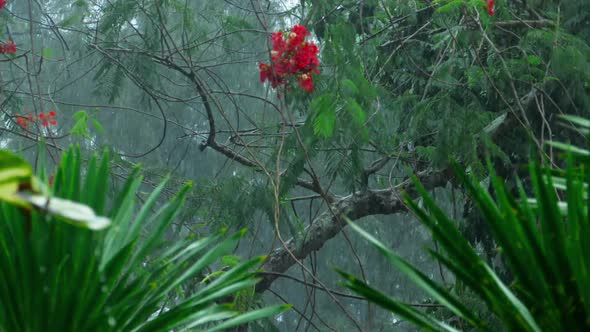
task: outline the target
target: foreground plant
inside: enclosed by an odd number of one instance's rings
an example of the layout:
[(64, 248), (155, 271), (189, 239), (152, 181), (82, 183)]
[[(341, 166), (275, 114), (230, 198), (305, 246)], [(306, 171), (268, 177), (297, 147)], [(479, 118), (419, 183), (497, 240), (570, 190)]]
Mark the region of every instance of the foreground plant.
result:
[[(588, 215), (590, 178), (590, 151), (561, 143), (551, 143), (555, 146), (568, 152), (567, 166), (565, 170), (544, 169), (536, 161), (530, 164), (531, 181), (534, 189), (534, 198), (528, 198), (521, 186), (519, 199), (510, 195), (501, 178), (491, 174), (495, 199), (474, 178), (469, 176), (459, 167), (455, 167), (456, 173), (478, 206), (491, 230), (513, 279), (510, 285), (505, 284), (470, 245), (457, 228), (457, 223), (447, 217), (416, 179), (415, 184), (422, 197), (425, 208), (421, 207), (406, 195), (405, 200), (408, 206), (432, 233), (433, 239), (441, 245), (445, 255), (429, 249), (429, 253), (456, 276), (457, 282), (467, 286), (489, 309), (508, 331), (590, 331), (590, 240), (590, 219)], [(480, 331), (492, 331), (491, 325), (444, 286), (436, 283), (356, 225), (350, 225), (371, 242), (394, 265), (409, 277), (437, 302), (462, 319), (462, 326), (470, 326)], [(457, 327), (450, 325), (384, 294), (346, 273), (339, 271), (346, 279), (345, 286), (375, 303), (426, 330), (457, 331)], [(564, 117), (570, 122), (580, 126), (579, 131), (589, 135), (590, 121), (574, 117)], [(560, 191), (565, 200), (560, 202), (557, 195)]]
[[(37, 189), (43, 187), (21, 159), (5, 151), (0, 152), (0, 243), (0, 331), (143, 331), (200, 330), (217, 331), (283, 312), (287, 306), (275, 306), (239, 315), (231, 304), (218, 304), (239, 291), (253, 287), (256, 282), (254, 269), (265, 259), (261, 256), (237, 265), (193, 293), (180, 295), (180, 286), (190, 279), (197, 277), (210, 265), (231, 252), (244, 232), (240, 232), (227, 237), (220, 233), (212, 237), (195, 240), (187, 239), (164, 245), (164, 234), (181, 209), (189, 186), (185, 186), (173, 199), (159, 207), (156, 201), (166, 184), (166, 180), (156, 188), (139, 209), (136, 205), (136, 193), (142, 182), (137, 168), (112, 202), (108, 201), (109, 158), (105, 153), (100, 160), (94, 156), (90, 161), (86, 176), (82, 176), (80, 152), (71, 149), (64, 157), (55, 177), (53, 188)], [(108, 218), (96, 216), (104, 215), (109, 203)]]

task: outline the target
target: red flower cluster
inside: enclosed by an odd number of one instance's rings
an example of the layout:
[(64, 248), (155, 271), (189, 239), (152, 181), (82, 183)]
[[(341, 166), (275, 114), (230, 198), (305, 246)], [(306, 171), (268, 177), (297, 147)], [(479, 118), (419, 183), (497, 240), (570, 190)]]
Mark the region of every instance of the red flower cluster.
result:
[(17, 124), (25, 129), (29, 127), (29, 123), (33, 123), (37, 121), (40, 121), (43, 127), (53, 126), (57, 125), (57, 121), (55, 119), (56, 115), (55, 111), (51, 110), (46, 114), (41, 112), (38, 116), (38, 119), (30, 113), (28, 109), (24, 111), (29, 115), (23, 116), (17, 114)]
[(489, 15), (493, 16), (495, 13), (495, 1), (493, 0), (487, 0), (487, 10)]
[[(13, 41), (9, 40), (6, 44), (2, 45), (0, 45), (0, 54), (15, 54), (17, 50), (16, 51), (16, 46)], [(0, 0), (0, 10), (1, 10), (6, 6), (7, 2), (7, 0)]]
[(9, 40), (6, 44), (2, 45), (0, 45), (0, 54), (15, 54), (17, 50), (16, 47), (16, 46), (12, 40)]
[(310, 35), (306, 28), (300, 25), (295, 25), (289, 34), (281, 32), (276, 32), (272, 34), (271, 39), (273, 46), (271, 52), (271, 64), (259, 63), (260, 77), (260, 81), (264, 83), (267, 79), (270, 82), (273, 88), (287, 83), (289, 77), (297, 77), (299, 84), (304, 91), (313, 92), (313, 74), (319, 74), (319, 61), (317, 57), (319, 50), (315, 43), (305, 41), (305, 37)]

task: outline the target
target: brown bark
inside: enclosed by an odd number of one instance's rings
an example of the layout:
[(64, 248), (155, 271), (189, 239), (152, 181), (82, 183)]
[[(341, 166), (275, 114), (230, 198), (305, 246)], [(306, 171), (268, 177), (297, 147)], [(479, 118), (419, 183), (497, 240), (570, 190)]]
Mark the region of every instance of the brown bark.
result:
[[(256, 292), (263, 292), (270, 287), (273, 281), (278, 277), (278, 273), (284, 273), (297, 262), (293, 258), (294, 255), (297, 259), (303, 259), (313, 252), (318, 250), (330, 239), (337, 235), (347, 224), (346, 219), (355, 220), (372, 215), (382, 215), (393, 214), (407, 211), (406, 206), (403, 202), (401, 193), (406, 192), (412, 197), (417, 197), (412, 184), (408, 182), (401, 186), (389, 189), (377, 190), (369, 190), (364, 193), (357, 193), (343, 198), (332, 204), (332, 208), (323, 213), (309, 226), (305, 229), (303, 237), (299, 239), (292, 238), (286, 242), (287, 246), (275, 249), (269, 256), (262, 270), (268, 272), (276, 272), (272, 274), (262, 274), (262, 279), (256, 286)], [(420, 180), (427, 189), (433, 189), (446, 184), (450, 179), (448, 170), (420, 177)]]

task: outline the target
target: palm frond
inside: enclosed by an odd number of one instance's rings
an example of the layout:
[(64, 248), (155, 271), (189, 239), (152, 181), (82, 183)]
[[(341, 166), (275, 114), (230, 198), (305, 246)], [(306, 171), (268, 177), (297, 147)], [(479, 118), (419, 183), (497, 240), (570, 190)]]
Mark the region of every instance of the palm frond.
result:
[[(513, 197), (490, 165), (491, 178), (494, 197), (472, 175), (468, 175), (458, 164), (454, 164), (455, 175), (463, 183), (488, 225), (512, 276), (509, 284), (501, 279), (476, 252), (458, 229), (455, 222), (446, 215), (415, 177), (414, 183), (423, 203), (424, 208), (406, 194), (404, 198), (408, 207), (431, 232), (433, 237), (442, 247), (444, 254), (430, 250), (430, 254), (455, 275), (457, 280), (473, 292), (509, 331), (587, 331), (590, 327), (590, 242), (584, 239), (590, 232), (590, 220), (588, 215), (590, 178), (588, 171), (590, 164), (587, 150), (564, 143), (550, 142), (552, 146), (567, 152), (566, 168), (562, 170), (549, 169), (534, 161), (530, 163), (529, 171), (533, 189), (533, 198), (528, 198), (524, 188), (520, 183), (520, 197)], [(446, 288), (437, 284), (356, 225), (351, 224), (352, 228), (364, 237), (394, 265), (437, 302), (452, 312), (466, 324), (482, 331), (490, 330), (489, 325)], [(456, 328), (385, 295), (344, 272), (338, 271), (347, 280), (344, 285), (360, 295), (424, 329), (451, 331)], [(587, 120), (573, 117), (564, 118), (585, 130), (589, 126)]]
[[(141, 207), (137, 207), (136, 194), (143, 179), (135, 171), (111, 204), (107, 196), (109, 159), (106, 151), (100, 159), (95, 156), (89, 160), (90, 169), (83, 171), (79, 149), (73, 148), (64, 154), (52, 187), (45, 193), (35, 192), (34, 185), (23, 193), (14, 183), (33, 183), (32, 170), (24, 161), (4, 151), (0, 155), (3, 162), (0, 171), (0, 270), (0, 331), (170, 331), (176, 329), (217, 330), (248, 323), (253, 320), (278, 314), (289, 308), (285, 306), (269, 307), (249, 313), (241, 313), (226, 302), (239, 291), (252, 288), (257, 281), (255, 269), (264, 261), (265, 257), (257, 257), (236, 265), (209, 284), (203, 284), (191, 293), (179, 293), (180, 286), (204, 274), (205, 269), (232, 252), (246, 231), (241, 231), (228, 236), (222, 231), (210, 237), (200, 239), (184, 238), (172, 244), (165, 244), (164, 234), (178, 215), (190, 188), (190, 184), (183, 187), (174, 198), (159, 206), (159, 199), (168, 179), (157, 186)], [(109, 227), (93, 229), (85, 219), (89, 213), (105, 214), (111, 217), (97, 216), (110, 222)], [(17, 195), (26, 202), (18, 204), (3, 198)], [(63, 219), (79, 222), (59, 222)], [(104, 207), (112, 205), (108, 213)], [(80, 206), (87, 210), (80, 214)]]

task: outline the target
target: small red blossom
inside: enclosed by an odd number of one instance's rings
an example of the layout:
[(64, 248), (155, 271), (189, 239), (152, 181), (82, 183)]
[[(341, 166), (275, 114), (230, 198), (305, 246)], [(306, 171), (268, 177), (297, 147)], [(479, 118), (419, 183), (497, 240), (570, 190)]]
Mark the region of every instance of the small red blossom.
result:
[(495, 1), (493, 0), (487, 0), (487, 11), (490, 16), (494, 16), (495, 14)]
[(259, 64), (260, 76), (260, 80), (262, 83), (266, 81), (266, 80), (270, 80), (271, 74), (271, 69), (269, 65), (262, 63)]
[(307, 74), (304, 74), (299, 77), (299, 84), (302, 89), (311, 93), (312, 91), (313, 93), (313, 81), (312, 76)]
[(304, 38), (310, 35), (305, 26), (300, 25), (296, 24), (292, 29), (292, 34), (293, 34), (301, 39), (302, 42)]
[(27, 119), (19, 116), (18, 118), (17, 116), (17, 124), (23, 128), (25, 128), (25, 130), (28, 126), (28, 122)]
[(271, 64), (259, 63), (260, 77), (262, 84), (268, 80), (274, 89), (278, 86), (287, 84), (290, 77), (296, 77), (302, 89), (309, 92), (313, 92), (313, 81), (312, 76), (319, 73), (319, 61), (317, 57), (319, 49), (315, 43), (306, 41), (305, 38), (311, 35), (303, 25), (295, 25), (289, 33), (277, 32), (272, 33), (270, 40), (272, 44), (272, 49), (270, 52), (271, 60)]
[(32, 121), (29, 118), (29, 117), (22, 116), (18, 114), (16, 116), (16, 121), (19, 126), (24, 129), (28, 128), (28, 124)]
[(5, 44), (0, 46), (0, 54), (15, 54), (17, 50), (16, 47), (16, 46), (12, 40), (10, 40)]
[(41, 113), (36, 117), (28, 110), (30, 109), (25, 109), (25, 113), (28, 115), (22, 115), (16, 114), (16, 121), (19, 126), (24, 129), (28, 128), (30, 123), (34, 123), (39, 121), (43, 127), (53, 126), (57, 125), (57, 120), (55, 119), (56, 115), (56, 112), (52, 110), (47, 113)]
[(1, 10), (6, 6), (7, 2), (6, 0), (0, 0), (0, 10)]

